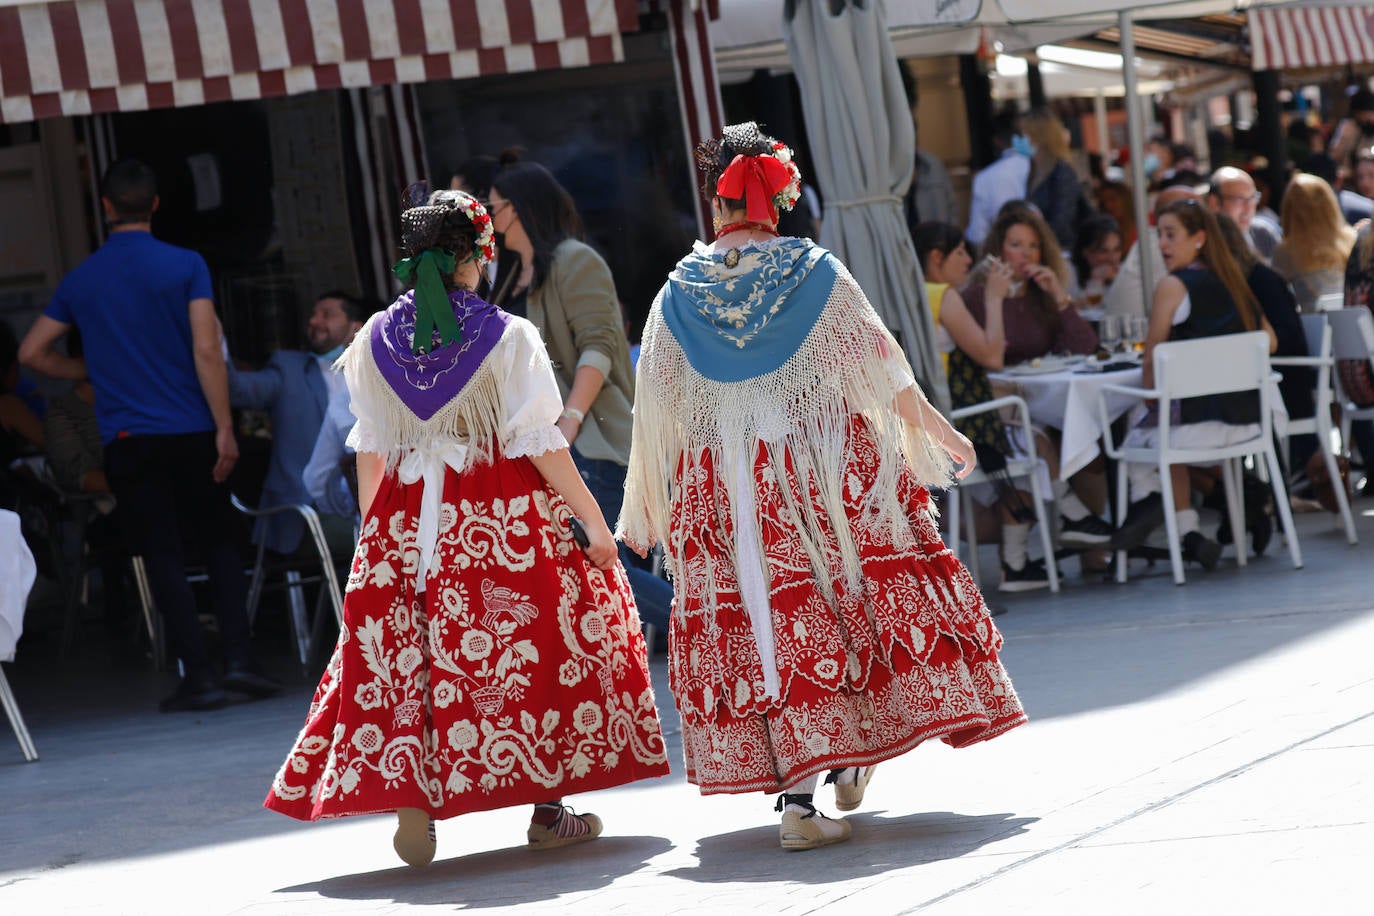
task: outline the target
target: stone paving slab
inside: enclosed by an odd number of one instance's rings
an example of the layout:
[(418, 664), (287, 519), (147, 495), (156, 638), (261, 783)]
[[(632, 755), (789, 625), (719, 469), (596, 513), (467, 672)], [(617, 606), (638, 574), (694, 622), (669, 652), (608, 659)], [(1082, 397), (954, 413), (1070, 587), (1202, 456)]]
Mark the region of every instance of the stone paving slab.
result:
[[(989, 744), (958, 751), (934, 744), (881, 767), (847, 844), (802, 854), (779, 851), (771, 800), (760, 795), (701, 798), (678, 774), (572, 800), (604, 817), (608, 833), (595, 843), (543, 854), (522, 849), (526, 811), (485, 812), (439, 824), (439, 860), (425, 871), (399, 867), (391, 851), (389, 816), (302, 825), (257, 807), (301, 722), (312, 684), (279, 660), (293, 685), (282, 698), (199, 716), (161, 716), (151, 710), (166, 683), (137, 662), (51, 669), (39, 652), (9, 670), (44, 759), (27, 765), (0, 734), (0, 914), (284, 914), (440, 912), (563, 913), (980, 913), (1351, 913), (1374, 912), (1362, 883), (1374, 833), (1374, 599), (1365, 570), (1374, 522), (1361, 515), (1362, 546), (1348, 549), (1323, 518), (1301, 517), (1307, 568), (1296, 572), (1279, 556), (1172, 585), (1165, 566), (1146, 571), (1126, 587), (1071, 581), (1063, 595), (1031, 594), (1005, 600), (1006, 659), (1033, 723)], [(681, 741), (659, 658), (654, 675), (676, 770)]]

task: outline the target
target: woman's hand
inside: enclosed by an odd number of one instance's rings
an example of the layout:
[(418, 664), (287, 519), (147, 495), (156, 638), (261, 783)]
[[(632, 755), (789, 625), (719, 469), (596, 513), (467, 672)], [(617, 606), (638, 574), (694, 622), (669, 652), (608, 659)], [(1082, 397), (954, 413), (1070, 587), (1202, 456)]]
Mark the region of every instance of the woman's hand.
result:
[(587, 557), (598, 569), (605, 570), (611, 568), (617, 558), (617, 547), (612, 533), (603, 521), (598, 524), (591, 521), (585, 521), (584, 526), (588, 534), (589, 544), (583, 550)]
[(1039, 288), (1052, 297), (1061, 310), (1070, 305), (1070, 299), (1065, 293), (1055, 272), (1047, 266), (1042, 265), (1027, 268), (1027, 275)]
[(1112, 284), (1116, 279), (1118, 268), (1109, 263), (1102, 263), (1093, 268), (1090, 274), (1090, 279), (1099, 281), (1105, 286)]
[(574, 417), (568, 416), (563, 416), (556, 422), (556, 426), (564, 436), (569, 445), (573, 444), (580, 430), (581, 422)]
[(960, 468), (956, 470), (956, 477), (961, 480), (967, 477), (974, 469), (976, 465), (976, 452), (972, 443), (967, 437), (955, 430), (951, 429), (951, 434), (947, 435), (941, 445), (953, 460), (961, 464)]
[(999, 302), (1005, 299), (1009, 293), (1013, 277), (1013, 271), (1006, 263), (997, 258), (991, 258), (985, 280), (985, 302), (997, 301)]

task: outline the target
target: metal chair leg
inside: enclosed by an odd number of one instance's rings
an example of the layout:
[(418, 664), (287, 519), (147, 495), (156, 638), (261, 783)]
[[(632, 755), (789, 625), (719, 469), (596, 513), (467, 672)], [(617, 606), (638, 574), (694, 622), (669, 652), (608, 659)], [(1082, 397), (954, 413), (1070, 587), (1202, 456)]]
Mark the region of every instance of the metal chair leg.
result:
[(130, 561), (153, 657), (154, 671), (161, 671), (164, 663), (163, 641), (161, 629), (156, 618), (155, 607), (147, 575), (145, 562), (141, 556), (133, 556)]
[(1058, 594), (1060, 587), (1055, 552), (1048, 514), (1046, 511), (1038, 473), (1033, 473), (1029, 476), (1035, 509), (1051, 592)]
[(1241, 459), (1227, 459), (1221, 462), (1221, 484), (1226, 491), (1226, 515), (1231, 523), (1231, 541), (1235, 546), (1235, 565), (1244, 567), (1249, 558), (1249, 549), (1245, 544), (1245, 487), (1242, 480)]
[(309, 639), (310, 625), (306, 614), (304, 594), (300, 573), (295, 570), (290, 570), (285, 573), (287, 589), (290, 622), (293, 636), (302, 665), (307, 665), (309, 656)]
[(9, 685), (2, 666), (0, 666), (0, 705), (2, 705), (17, 738), (26, 761), (31, 762), (38, 759), (38, 754), (35, 745), (24, 721), (17, 702)]

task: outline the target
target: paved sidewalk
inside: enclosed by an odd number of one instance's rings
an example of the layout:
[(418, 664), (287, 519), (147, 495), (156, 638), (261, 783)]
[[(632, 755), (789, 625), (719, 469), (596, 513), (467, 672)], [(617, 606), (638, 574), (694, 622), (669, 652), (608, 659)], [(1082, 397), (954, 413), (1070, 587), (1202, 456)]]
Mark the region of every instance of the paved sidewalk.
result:
[[(203, 715), (162, 716), (152, 710), (166, 683), (138, 661), (57, 667), (49, 641), (40, 643), (8, 670), (43, 758), (25, 765), (9, 734), (0, 734), (0, 914), (299, 914), (434, 911), (608, 913), (924, 913), (943, 914), (1370, 913), (1374, 906), (1362, 877), (1374, 844), (1374, 580), (1369, 575), (1374, 519), (1360, 517), (1361, 546), (1350, 548), (1324, 516), (1299, 516), (1306, 569), (1293, 571), (1279, 540), (1245, 571), (1227, 561), (1211, 575), (1191, 570), (1187, 587), (1174, 587), (1163, 564), (1124, 587), (1069, 578), (1062, 596), (1035, 593), (1004, 600), (1005, 657), (1033, 723), (986, 745), (955, 752), (940, 744), (921, 748), (878, 769), (850, 843), (802, 854), (779, 851), (771, 797), (700, 797), (680, 776), (679, 735), (659, 656), (654, 670), (676, 773), (660, 780), (572, 799), (604, 817), (608, 834), (595, 843), (544, 854), (522, 849), (526, 810), (489, 812), (440, 823), (437, 863), (421, 872), (399, 866), (390, 848), (390, 817), (302, 825), (258, 807), (274, 772), (301, 724), (312, 686), (282, 657), (277, 668), (295, 679), (286, 697)], [(101, 651), (93, 623), (84, 651), (93, 661)]]

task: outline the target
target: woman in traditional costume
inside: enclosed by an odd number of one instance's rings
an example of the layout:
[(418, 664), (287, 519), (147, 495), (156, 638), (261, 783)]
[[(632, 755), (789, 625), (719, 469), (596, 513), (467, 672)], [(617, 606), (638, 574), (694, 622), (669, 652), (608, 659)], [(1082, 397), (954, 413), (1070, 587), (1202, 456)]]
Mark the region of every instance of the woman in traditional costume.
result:
[(936, 736), (960, 747), (991, 738), (1026, 720), (997, 652), (1002, 642), (979, 591), (938, 535), (926, 486), (947, 484), (954, 461), (971, 470), (974, 448), (924, 398), (898, 346), (841, 262), (808, 240), (776, 237), (777, 208), (795, 203), (799, 178), (788, 149), (749, 123), (726, 128), (723, 142), (708, 141), (697, 154), (719, 221), (715, 245), (698, 244), (674, 269), (650, 313), (639, 363), (632, 454), (619, 535), (637, 551), (663, 543), (677, 592), (670, 627), (670, 681), (682, 719), (687, 776), (704, 793), (782, 792), (780, 840), (784, 849), (808, 849), (848, 839), (850, 824), (818, 813), (812, 796), (820, 774), (829, 772), (840, 811), (858, 807), (875, 765)]
[[(563, 407), (547, 353), (534, 326), (489, 304), (471, 292), (494, 251), (491, 219), (474, 197), (455, 191), (426, 192), (412, 187), (402, 221), (404, 259), (395, 272), (415, 287), (367, 323), (340, 360), (358, 421), (348, 441), (357, 448), (362, 530), (347, 586), (344, 626), (301, 733), (268, 794), (265, 806), (301, 819), (396, 811), (399, 822), (393, 846), (410, 865), (427, 865), (435, 853), (434, 819), (520, 804), (536, 804), (527, 835), (530, 848), (544, 849), (595, 838), (602, 830), (599, 818), (563, 807), (561, 797), (662, 775), (668, 771), (636, 610), (606, 522), (578, 473), (556, 424)], [(585, 549), (574, 543), (574, 517), (585, 529)]]

